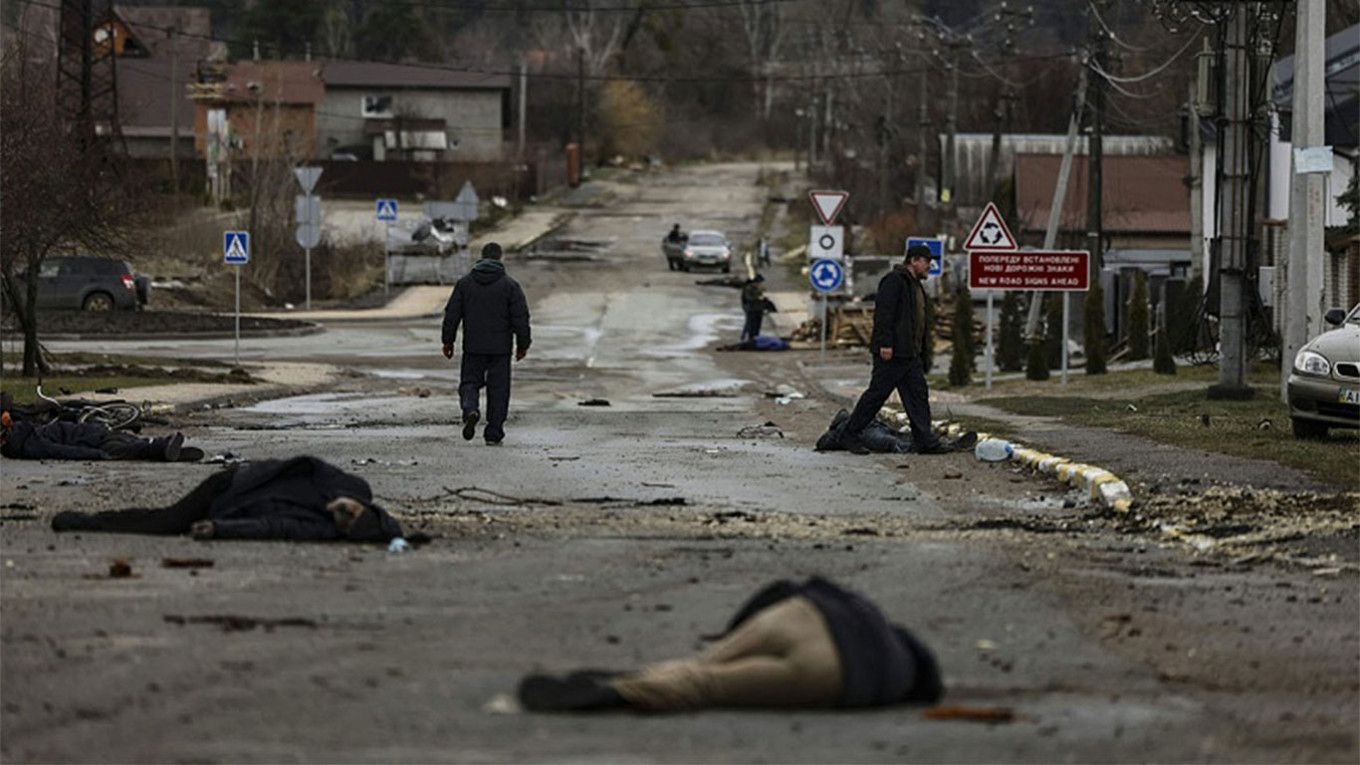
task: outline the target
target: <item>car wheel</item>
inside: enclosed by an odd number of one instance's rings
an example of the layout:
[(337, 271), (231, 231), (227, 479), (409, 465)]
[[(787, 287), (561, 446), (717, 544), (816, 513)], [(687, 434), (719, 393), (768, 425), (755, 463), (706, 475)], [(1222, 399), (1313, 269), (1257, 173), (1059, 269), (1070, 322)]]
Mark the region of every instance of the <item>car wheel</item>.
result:
[(667, 263), (669, 271), (676, 271), (676, 265), (674, 261), (668, 259)]
[(106, 293), (94, 293), (86, 297), (82, 305), (83, 310), (100, 312), (111, 311), (114, 307), (114, 303), (112, 297)]
[(690, 272), (690, 265), (683, 263), (679, 264), (679, 269), (683, 272)]
[(1328, 425), (1311, 420), (1299, 418), (1291, 418), (1292, 428), (1294, 436), (1299, 439), (1322, 439), (1327, 437), (1328, 431)]

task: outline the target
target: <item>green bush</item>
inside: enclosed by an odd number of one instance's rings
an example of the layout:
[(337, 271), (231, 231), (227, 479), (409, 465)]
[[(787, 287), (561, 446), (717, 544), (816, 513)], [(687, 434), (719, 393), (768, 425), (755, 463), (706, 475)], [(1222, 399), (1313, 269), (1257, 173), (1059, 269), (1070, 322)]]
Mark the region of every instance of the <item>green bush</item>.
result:
[(1007, 291), (1002, 301), (1000, 315), (1000, 328), (998, 346), (998, 365), (1002, 371), (1011, 372), (1022, 370), (1025, 351), (1023, 336), (1023, 318), (1021, 314), (1020, 301), (1016, 293), (1012, 291)]
[(1176, 375), (1176, 365), (1172, 354), (1165, 324), (1157, 328), (1154, 358), (1154, 371), (1159, 374)]
[(1106, 347), (1103, 291), (1097, 279), (1087, 294), (1085, 309), (1084, 341), (1085, 345), (1085, 369), (1088, 376), (1107, 373), (1106, 358)]
[(1128, 359), (1134, 361), (1148, 358), (1149, 315), (1147, 278), (1145, 272), (1138, 270), (1135, 274), (1134, 284), (1129, 306), (1128, 349), (1129, 347)]

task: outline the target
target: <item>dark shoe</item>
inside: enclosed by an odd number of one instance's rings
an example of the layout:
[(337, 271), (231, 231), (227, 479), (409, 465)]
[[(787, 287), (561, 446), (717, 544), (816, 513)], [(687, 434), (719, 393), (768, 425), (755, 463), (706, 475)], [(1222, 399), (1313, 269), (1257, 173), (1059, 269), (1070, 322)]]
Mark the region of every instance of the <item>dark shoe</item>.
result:
[(496, 439), (488, 438), (484, 440), (487, 446), (500, 446), (503, 439), (498, 438)]
[(205, 452), (197, 447), (187, 446), (182, 448), (177, 461), (190, 462), (200, 462), (205, 456)]
[(971, 450), (976, 444), (978, 440), (977, 432), (969, 431), (958, 437), (950, 446), (956, 451), (967, 450)]
[(584, 675), (574, 675), (564, 679), (543, 675), (532, 675), (523, 679), (518, 688), (518, 697), (524, 708), (533, 711), (584, 711), (623, 707), (626, 703), (622, 696), (609, 684)]
[(871, 451), (861, 438), (860, 434), (845, 432), (841, 436), (841, 444), (845, 450), (857, 455), (867, 455)]
[(955, 451), (937, 440), (936, 442), (914, 450), (917, 453), (931, 455), (946, 454)]
[(89, 531), (96, 530), (97, 525), (92, 517), (84, 513), (72, 511), (63, 511), (54, 516), (51, 522), (51, 527), (54, 532), (75, 531)]
[(165, 446), (163, 454), (165, 461), (173, 462), (179, 460), (185, 438), (182, 433), (177, 432), (173, 436), (169, 438)]
[(480, 418), (480, 414), (476, 409), (463, 414), (463, 422), (462, 435), (464, 440), (471, 441), (475, 434), (475, 428)]

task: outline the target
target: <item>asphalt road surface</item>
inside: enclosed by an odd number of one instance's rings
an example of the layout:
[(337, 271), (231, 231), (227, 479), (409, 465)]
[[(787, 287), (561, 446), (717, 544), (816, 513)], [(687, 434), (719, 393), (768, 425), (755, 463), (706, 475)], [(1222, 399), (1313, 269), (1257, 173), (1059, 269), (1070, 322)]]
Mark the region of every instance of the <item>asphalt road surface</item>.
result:
[[(336, 362), (353, 372), (332, 390), (181, 417), (191, 442), (256, 458), (312, 453), (364, 474), (407, 527), (434, 535), (433, 543), (397, 556), (379, 548), (318, 544), (211, 542), (112, 535), (54, 535), (46, 527), (54, 511), (166, 503), (212, 471), (212, 465), (3, 462), (0, 756), (6, 761), (315, 761), (864, 762), (897, 761), (1354, 761), (1360, 757), (1356, 578), (1205, 558), (1182, 546), (1100, 530), (1065, 488), (963, 455), (895, 457), (813, 453), (811, 446), (838, 405), (815, 395), (816, 353), (726, 354), (709, 350), (740, 332), (737, 291), (695, 286), (695, 275), (668, 272), (656, 243), (672, 223), (725, 230), (735, 240), (749, 240), (766, 199), (754, 165), (709, 165), (611, 185), (604, 205), (580, 210), (559, 238), (578, 241), (571, 257), (508, 261), (531, 299), (536, 343), (516, 371), (513, 413), (500, 449), (458, 437), (455, 368), (439, 356), (437, 321), (335, 324), (318, 336), (247, 341), (244, 358)], [(762, 584), (820, 572), (868, 594), (937, 650), (951, 703), (1010, 707), (1017, 717), (1007, 724), (924, 720), (918, 708), (826, 712), (717, 711), (672, 715), (536, 715), (518, 712), (508, 698), (523, 673), (590, 666), (620, 668), (691, 652)], [(231, 341), (103, 343), (111, 351), (224, 356)], [(772, 420), (785, 437), (738, 438), (737, 430)], [(785, 404), (764, 394), (782, 383), (810, 394)], [(162, 558), (210, 558), (210, 568), (163, 568)], [(115, 558), (131, 562), (132, 578), (106, 577)], [(775, 269), (771, 283), (788, 288), (797, 277)]]

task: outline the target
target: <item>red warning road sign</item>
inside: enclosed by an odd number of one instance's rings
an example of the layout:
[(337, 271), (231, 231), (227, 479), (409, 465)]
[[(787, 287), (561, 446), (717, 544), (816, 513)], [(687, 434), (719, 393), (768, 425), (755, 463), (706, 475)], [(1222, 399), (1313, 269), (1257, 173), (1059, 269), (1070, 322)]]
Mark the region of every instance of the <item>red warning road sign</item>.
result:
[(1014, 251), (1020, 248), (994, 203), (989, 202), (972, 229), (963, 246), (964, 251)]
[(831, 226), (848, 199), (849, 192), (837, 190), (811, 190), (809, 194), (809, 198), (815, 211), (825, 225)]

